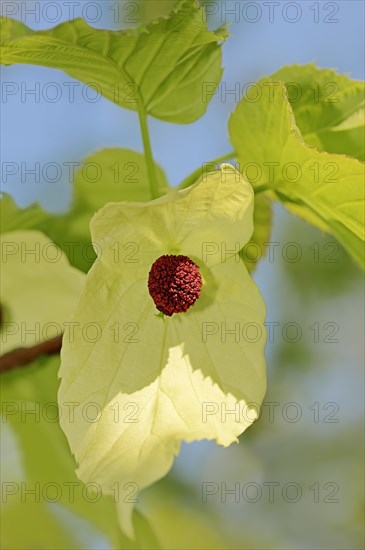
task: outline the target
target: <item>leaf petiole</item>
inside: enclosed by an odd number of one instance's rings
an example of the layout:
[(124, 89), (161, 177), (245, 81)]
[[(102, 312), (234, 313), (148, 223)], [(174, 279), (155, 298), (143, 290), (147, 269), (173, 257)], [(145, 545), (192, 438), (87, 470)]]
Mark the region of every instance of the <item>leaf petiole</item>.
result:
[(149, 175), (149, 180), (152, 200), (160, 196), (159, 191), (157, 178), (156, 174), (155, 165), (153, 158), (151, 145), (147, 121), (147, 116), (144, 107), (143, 102), (140, 100), (138, 104), (138, 112), (145, 155), (148, 175)]

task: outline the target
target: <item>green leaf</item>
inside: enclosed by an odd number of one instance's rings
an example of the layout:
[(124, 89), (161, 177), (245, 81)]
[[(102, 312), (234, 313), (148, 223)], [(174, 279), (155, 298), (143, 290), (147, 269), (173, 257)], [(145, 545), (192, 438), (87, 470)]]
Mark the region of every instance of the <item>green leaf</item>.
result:
[(2, 353), (6, 353), (13, 349), (20, 347), (30, 347), (61, 334), (65, 329), (64, 323), (68, 318), (80, 293), (84, 278), (84, 274), (69, 265), (67, 259), (58, 247), (41, 232), (32, 230), (6, 232), (2, 237), (1, 258), (1, 306), (4, 311), (4, 321), (1, 327)]
[(330, 69), (319, 69), (313, 64), (309, 65), (296, 65), (285, 67), (272, 75), (269, 80), (273, 82), (283, 81), (286, 85), (289, 100), (293, 110), (297, 124), (307, 145), (311, 145), (322, 151), (345, 154), (364, 161), (365, 141), (364, 119), (365, 107), (365, 83), (361, 81), (355, 81)]
[[(94, 153), (85, 159), (82, 166), (75, 174), (74, 186), (74, 209), (81, 211), (89, 210), (93, 214), (108, 202), (112, 202), (124, 200), (140, 202), (147, 201), (151, 199), (145, 155), (128, 149), (108, 148)], [(160, 194), (166, 194), (168, 187), (166, 177), (163, 171), (159, 166), (155, 165)]]
[(251, 239), (243, 248), (240, 252), (240, 255), (250, 273), (254, 271), (259, 261), (265, 257), (266, 251), (270, 238), (272, 223), (272, 208), (271, 201), (265, 196), (260, 194), (255, 196), (254, 203), (254, 217), (253, 215), (254, 230)]
[[(214, 32), (207, 29), (202, 10), (194, 0), (186, 0), (167, 16), (136, 29), (120, 31), (96, 30), (81, 19), (66, 22), (48, 31), (32, 31), (19, 22), (5, 18), (2, 24), (4, 28), (1, 50), (1, 60), (2, 64), (26, 63), (61, 69), (72, 77), (92, 86), (108, 99), (125, 108), (135, 110), (143, 109), (146, 113), (163, 120), (178, 123), (191, 123), (203, 115), (210, 99), (221, 78), (221, 48), (219, 43), (226, 38), (227, 32), (223, 27)], [(202, 94), (202, 83), (212, 84), (211, 92), (205, 99)]]
[[(257, 416), (257, 404), (261, 403), (266, 385), (264, 350), (266, 335), (264, 324), (265, 306), (259, 291), (238, 256), (238, 251), (250, 238), (253, 228), (253, 192), (246, 180), (229, 165), (222, 165), (219, 171), (209, 173), (195, 184), (184, 190), (172, 190), (165, 196), (147, 203), (110, 203), (96, 214), (91, 223), (92, 240), (98, 251), (98, 258), (86, 278), (86, 285), (71, 320), (81, 327), (93, 320), (100, 328), (98, 338), (92, 342), (86, 340), (80, 330), (75, 331), (75, 341), (63, 340), (59, 402), (62, 411), (61, 423), (79, 467), (78, 475), (84, 482), (97, 481), (107, 494), (114, 483), (132, 483), (139, 491), (164, 476), (170, 469), (181, 442), (208, 439), (225, 446), (237, 441), (237, 436), (250, 426)], [(151, 266), (161, 255), (187, 255), (199, 266), (203, 280), (201, 296), (188, 311), (168, 317), (159, 315), (147, 288)], [(75, 408), (75, 418), (71, 419), (65, 403), (69, 402), (97, 403), (98, 421), (92, 425)], [(120, 502), (120, 520), (127, 534), (133, 532), (130, 517), (134, 502)], [(249, 323), (252, 328), (247, 337), (231, 335), (223, 338), (220, 330), (238, 329), (240, 334)], [(204, 417), (204, 405), (207, 401), (214, 413)], [(237, 410), (238, 414), (221, 415), (222, 407), (226, 410)], [(213, 329), (211, 337), (204, 333)], [(235, 247), (241, 237), (241, 246)]]
[(6, 193), (2, 193), (2, 197), (0, 201), (1, 225), (1, 233), (5, 233), (30, 229), (39, 230), (52, 239), (66, 255), (72, 265), (84, 271), (88, 270), (96, 257), (91, 246), (88, 226), (91, 217), (94, 212), (86, 207), (83, 215), (77, 210), (73, 206), (71, 211), (66, 214), (54, 214), (44, 211), (38, 202), (33, 203), (25, 207), (19, 207), (11, 196)]
[(363, 183), (364, 165), (357, 160), (346, 156), (321, 152), (306, 145), (296, 124), (293, 112), (287, 98), (285, 86), (281, 83), (274, 91), (260, 81), (262, 93), (259, 103), (253, 103), (243, 98), (230, 118), (229, 127), (231, 140), (236, 150), (243, 172), (246, 166), (246, 177), (250, 179), (249, 163), (255, 163), (255, 185), (258, 189), (262, 185), (273, 191), (275, 197), (290, 209), (308, 221), (333, 233), (360, 266), (364, 266), (364, 187)]
[(4, 42), (25, 36), (29, 33), (29, 28), (24, 24), (20, 21), (16, 20), (6, 17), (1, 19), (0, 24), (1, 33), (0, 44)]
[(18, 207), (16, 203), (12, 197), (6, 193), (2, 193), (2, 197), (0, 201), (0, 232), (2, 233), (16, 230), (33, 229), (38, 229), (44, 222), (50, 218), (50, 214), (44, 211), (38, 203), (34, 203), (22, 209), (23, 208)]

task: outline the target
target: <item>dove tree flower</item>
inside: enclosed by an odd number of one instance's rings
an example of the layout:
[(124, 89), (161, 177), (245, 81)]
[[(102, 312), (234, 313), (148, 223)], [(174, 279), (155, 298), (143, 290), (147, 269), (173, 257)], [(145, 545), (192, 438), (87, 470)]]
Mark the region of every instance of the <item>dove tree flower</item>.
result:
[(65, 334), (61, 358), (59, 401), (61, 411), (60, 420), (78, 464), (78, 476), (85, 482), (97, 482), (106, 494), (118, 495), (121, 523), (127, 533), (133, 534), (131, 515), (137, 492), (157, 480), (169, 471), (182, 441), (212, 440), (227, 447), (256, 419), (266, 388), (264, 349), (266, 335), (264, 326), (265, 306), (259, 291), (238, 255), (238, 250), (248, 242), (253, 230), (253, 192), (249, 183), (230, 165), (222, 164), (220, 170), (207, 174), (186, 190), (173, 190), (154, 201), (137, 203), (125, 202), (109, 203), (96, 213), (91, 222), (91, 235), (98, 257), (86, 278), (86, 284), (69, 324), (73, 329), (72, 334)]
[[(273, 201), (337, 239), (360, 267), (364, 269), (364, 83), (313, 65), (288, 65), (245, 90), (229, 120), (228, 133), (233, 149), (203, 164), (208, 168), (233, 158), (243, 177), (227, 164), (198, 181), (201, 165), (179, 183), (179, 190), (171, 190), (162, 168), (155, 164), (148, 117), (176, 124), (190, 124), (201, 118), (213, 97), (224, 102), (222, 48), (228, 34), (226, 23), (213, 31), (206, 25), (212, 12), (196, 0), (178, 0), (142, 14), (148, 20), (153, 11), (156, 18), (134, 28), (108, 31), (77, 17), (41, 31), (29, 28), (22, 8), (14, 20), (12, 6), (1, 20), (0, 62), (12, 76), (12, 64), (36, 65), (61, 71), (86, 86), (81, 95), (87, 100), (88, 89), (138, 116), (144, 153), (111, 146), (92, 153), (73, 174), (74, 166), (68, 166), (73, 196), (68, 212), (48, 213), (37, 203), (22, 208), (6, 193), (0, 199), (3, 268), (0, 329), (4, 355), (0, 357), (0, 370), (4, 377), (3, 402), (10, 404), (8, 425), (4, 421), (10, 486), (1, 509), (3, 548), (78, 548), (83, 540), (81, 517), (112, 548), (191, 547), (191, 539), (180, 540), (186, 521), (198, 540), (202, 525), (212, 547), (227, 547), (226, 541), (216, 537), (208, 514), (195, 507), (188, 516), (177, 513), (178, 542), (168, 534), (169, 515), (154, 513), (153, 518), (162, 536), (161, 545), (140, 513), (131, 514), (139, 492), (168, 473), (182, 442), (206, 439), (228, 447), (256, 419), (265, 390), (265, 306), (249, 273), (264, 256), (272, 228)], [(74, 484), (74, 463), (57, 424), (46, 415), (25, 421), (23, 413), (53, 404), (59, 358), (48, 356), (61, 348), (60, 421), (78, 465), (78, 477), (88, 485)], [(314, 263), (337, 263), (331, 243), (315, 242)], [(14, 489), (14, 471), (22, 488), (39, 479), (44, 505)], [(55, 514), (45, 490), (57, 480), (63, 488), (58, 508), (68, 513)], [(11, 162), (3, 174), (33, 184), (33, 174)], [(266, 545), (247, 534), (248, 517), (240, 547)], [(5, 98), (15, 101), (24, 95), (12, 83), (4, 89)], [(121, 530), (116, 524), (112, 499), (100, 497), (100, 489), (118, 503)], [(122, 7), (115, 3), (114, 22), (122, 21)], [(341, 254), (341, 269), (348, 275), (348, 256)], [(359, 501), (355, 499), (351, 506), (345, 505), (351, 519)], [(259, 506), (260, 522), (266, 522), (265, 507)], [(95, 499), (88, 498), (90, 485), (99, 492)], [(299, 269), (309, 273), (308, 257)], [(33, 523), (42, 524), (42, 533), (34, 532)], [(91, 249), (89, 221), (96, 212), (90, 227), (95, 253)], [(154, 503), (159, 508), (160, 491), (156, 491)]]

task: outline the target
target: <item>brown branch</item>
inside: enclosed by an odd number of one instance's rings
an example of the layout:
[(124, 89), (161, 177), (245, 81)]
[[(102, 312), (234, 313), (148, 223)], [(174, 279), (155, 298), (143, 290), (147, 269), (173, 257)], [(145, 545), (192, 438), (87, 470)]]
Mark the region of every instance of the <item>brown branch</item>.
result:
[(41, 343), (29, 348), (18, 348), (5, 354), (0, 357), (0, 372), (2, 373), (13, 369), (17, 367), (26, 365), (42, 355), (52, 355), (60, 352), (62, 344), (62, 335), (61, 335)]

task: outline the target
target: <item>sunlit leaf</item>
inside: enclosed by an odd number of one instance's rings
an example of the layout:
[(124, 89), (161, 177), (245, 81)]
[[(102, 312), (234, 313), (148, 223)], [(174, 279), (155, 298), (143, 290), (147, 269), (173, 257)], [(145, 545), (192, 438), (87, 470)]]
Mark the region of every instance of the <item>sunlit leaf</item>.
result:
[[(268, 86), (261, 86), (262, 96), (259, 103), (253, 103), (243, 98), (231, 116), (229, 125), (231, 140), (235, 148), (243, 170), (250, 163), (256, 164), (255, 179), (254, 184), (256, 188), (262, 185), (273, 191), (275, 197), (289, 208), (294, 207), (296, 213), (308, 221), (332, 232), (360, 266), (364, 266), (364, 165), (357, 160), (346, 156), (321, 152), (306, 145), (295, 121), (294, 115), (286, 95), (285, 85), (281, 84), (273, 90)], [(246, 176), (250, 180), (250, 173), (247, 169)]]
[[(111, 101), (127, 109), (143, 111), (159, 119), (177, 123), (190, 123), (204, 114), (210, 99), (221, 78), (221, 42), (227, 37), (227, 31), (223, 27), (214, 32), (207, 29), (202, 10), (194, 0), (185, 0), (166, 16), (136, 29), (120, 31), (97, 30), (91, 27), (82, 19), (71, 20), (47, 31), (32, 31), (19, 22), (6, 18), (2, 22), (1, 62), (5, 64), (26, 63), (61, 69), (69, 75), (93, 87)], [(202, 85), (205, 81), (212, 85), (211, 93), (205, 99), (202, 94)]]
[(365, 110), (365, 82), (352, 80), (347, 75), (343, 75), (329, 69), (319, 69), (312, 63), (311, 65), (295, 65), (284, 67), (272, 75), (269, 80), (273, 82), (283, 81), (286, 85), (289, 100), (295, 116), (296, 122), (306, 143), (322, 151), (345, 154), (364, 161), (365, 141), (364, 114)]

